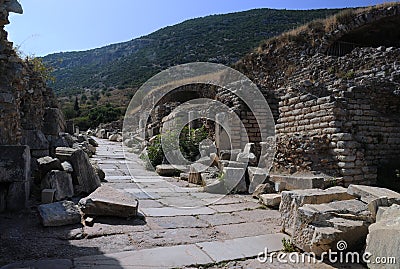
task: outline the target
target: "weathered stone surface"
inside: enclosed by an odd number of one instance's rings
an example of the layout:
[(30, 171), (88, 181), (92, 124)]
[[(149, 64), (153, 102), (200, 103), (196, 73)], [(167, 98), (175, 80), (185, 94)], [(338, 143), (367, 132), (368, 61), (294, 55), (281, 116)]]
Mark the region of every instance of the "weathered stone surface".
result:
[(189, 179), (189, 174), (187, 173), (180, 173), (180, 180), (188, 181)]
[(249, 181), (250, 181), (248, 192), (251, 194), (253, 194), (257, 186), (258, 186), (267, 182), (269, 178), (267, 171), (265, 169), (254, 167), (248, 167), (247, 169), (249, 177)]
[(96, 189), (101, 185), (100, 180), (92, 166), (89, 161), (87, 154), (80, 149), (62, 148), (56, 148), (56, 155), (62, 162), (67, 161), (71, 163), (73, 167), (74, 172), (72, 174), (74, 182), (75, 190), (76, 194), (83, 192), (86, 193), (90, 193)]
[(22, 141), (21, 141), (23, 145), (27, 145), (29, 146), (31, 150), (48, 150), (49, 148), (49, 143), (45, 136), (41, 130), (24, 130), (23, 132)]
[(47, 204), (52, 203), (54, 202), (54, 198), (56, 190), (57, 189), (43, 189), (41, 195), (41, 200), (42, 204)]
[(173, 176), (178, 175), (182, 172), (184, 172), (188, 170), (189, 169), (185, 166), (171, 165), (167, 164), (164, 164), (156, 166), (156, 171), (159, 175), (164, 176)]
[(396, 263), (388, 264), (390, 263), (382, 264), (371, 263), (367, 265), (369, 268), (374, 269), (386, 268), (391, 269), (399, 268), (400, 246), (400, 205), (393, 205), (388, 208), (377, 218), (377, 222), (369, 226), (369, 233), (367, 237), (366, 244), (366, 251), (372, 254), (369, 260), (374, 261), (378, 257), (395, 257)]
[(368, 203), (372, 202), (377, 199), (385, 197), (387, 197), (389, 200), (398, 201), (400, 202), (400, 193), (384, 188), (373, 187), (369, 186), (361, 185), (350, 185), (348, 188), (348, 193), (358, 198), (362, 201), (366, 203)]
[(201, 163), (195, 163), (190, 165), (189, 175), (188, 180), (189, 183), (198, 184), (202, 184), (202, 179), (201, 174), (205, 172), (206, 172), (209, 167), (208, 165), (204, 165)]
[(257, 186), (252, 194), (253, 197), (255, 198), (259, 198), (261, 194), (268, 194), (275, 193), (274, 189), (270, 183), (264, 183), (266, 184), (261, 184)]
[(79, 209), (73, 202), (69, 201), (64, 201), (55, 203), (42, 205), (38, 206), (39, 212), (43, 226), (49, 227), (52, 226), (61, 226), (80, 223), (81, 221), (81, 215)]
[(243, 193), (247, 191), (247, 188), (245, 180), (245, 168), (233, 168), (227, 167), (224, 168), (222, 177), (214, 181), (210, 184), (204, 187), (204, 189), (206, 192), (222, 194), (235, 193)]
[(3, 211), (9, 210), (10, 211), (14, 211), (22, 209), (26, 207), (30, 192), (31, 157), (28, 146), (0, 146), (0, 198), (0, 210)]
[(62, 112), (57, 108), (47, 108), (45, 109), (44, 118), (44, 123), (43, 128), (42, 130), (45, 135), (58, 135), (65, 130), (64, 118)]
[(138, 200), (134, 199), (131, 195), (125, 192), (106, 186), (102, 186), (94, 192), (87, 197), (84, 198), (79, 201), (79, 206), (84, 214), (89, 215), (107, 216), (126, 217), (133, 217), (137, 215), (138, 209)]
[(68, 173), (64, 171), (60, 171), (52, 170), (54, 171), (50, 171), (42, 181), (41, 186), (42, 189), (54, 189), (56, 190), (55, 195), (54, 197), (57, 202), (66, 198), (70, 198), (74, 196), (74, 189), (71, 175)]
[(260, 201), (265, 205), (269, 207), (279, 207), (279, 205), (281, 201), (281, 194), (261, 194), (260, 197)]
[(241, 151), (240, 149), (236, 149), (232, 150), (221, 150), (220, 152), (220, 156), (221, 160), (228, 160), (226, 161), (232, 160), (232, 161), (237, 159), (238, 154), (242, 152)]
[(274, 182), (285, 182), (285, 187), (287, 190), (308, 189), (319, 188), (323, 188), (325, 184), (325, 181), (323, 177), (313, 176), (295, 176), (275, 175), (270, 175), (271, 180)]
[(292, 242), (298, 247), (305, 251), (311, 251), (319, 255), (330, 250), (335, 250), (337, 241), (343, 240), (347, 242), (348, 246), (347, 250), (360, 250), (360, 247), (365, 239), (368, 232), (368, 227), (371, 216), (366, 204), (358, 200), (344, 200), (321, 204), (306, 204), (299, 208), (297, 213), (292, 236)]
[(30, 174), (30, 165), (31, 157), (29, 147), (25, 146), (0, 146), (0, 182), (20, 182), (29, 180)]
[(257, 158), (255, 154), (253, 153), (248, 153), (242, 152), (244, 153), (239, 153), (236, 159), (237, 162), (245, 163), (253, 166), (257, 165)]
[(69, 173), (73, 173), (74, 171), (74, 170), (71, 163), (70, 163), (66, 161), (61, 164), (64, 171), (68, 172)]
[(95, 139), (89, 136), (88, 138), (87, 136), (87, 142), (88, 140), (89, 144), (95, 147), (98, 147), (99, 146)]
[(50, 157), (51, 156), (47, 156), (45, 157), (40, 158), (37, 160), (39, 167), (40, 175), (43, 177), (49, 172), (53, 170), (57, 170), (62, 171), (63, 169), (63, 168), (59, 159)]
[(111, 141), (116, 142), (122, 142), (123, 139), (121, 135), (119, 134), (113, 134), (111, 135), (110, 135), (108, 139)]
[(90, 162), (92, 166), (95, 171), (95, 172), (98, 176), (100, 180), (100, 181), (104, 181), (105, 179), (105, 172), (101, 169), (99, 165), (96, 161), (90, 160)]
[(229, 161), (223, 160), (219, 162), (219, 167), (218, 167), (220, 171), (224, 171), (222, 170), (227, 167), (232, 168), (246, 168), (247, 166), (247, 164), (245, 163), (234, 161)]
[(297, 212), (298, 208), (306, 204), (317, 204), (328, 203), (337, 200), (337, 201), (354, 199), (354, 197), (347, 193), (347, 189), (342, 187), (333, 187), (326, 190), (314, 189), (287, 191), (282, 192), (282, 201), (279, 210), (282, 215), (282, 220), (283, 230), (292, 235), (294, 222), (297, 216)]
[(28, 181), (24, 181), (22, 182), (13, 182), (9, 184), (7, 193), (6, 202), (6, 210), (11, 211), (17, 211), (26, 208), (27, 206), (30, 193), (30, 182)]

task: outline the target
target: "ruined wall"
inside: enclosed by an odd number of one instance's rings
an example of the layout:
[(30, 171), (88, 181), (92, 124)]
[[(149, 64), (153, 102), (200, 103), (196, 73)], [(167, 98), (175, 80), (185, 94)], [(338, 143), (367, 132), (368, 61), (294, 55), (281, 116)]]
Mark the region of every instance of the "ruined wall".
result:
[[(249, 54), (236, 64), (235, 68), (250, 77), (261, 90), (271, 106), (277, 125), (277, 151), (274, 168), (276, 173), (299, 174), (322, 173), (329, 177), (334, 177), (345, 184), (354, 183), (372, 184), (377, 182), (377, 172), (383, 164), (398, 159), (399, 145), (400, 102), (399, 98), (400, 56), (398, 37), (400, 6), (397, 2), (363, 9), (347, 11), (325, 20), (315, 21), (266, 42), (255, 51)], [(352, 43), (350, 47), (338, 52), (341, 57), (330, 56), (344, 42)], [(388, 36), (383, 41), (382, 36)]]
[(37, 158), (49, 155), (56, 145), (60, 131), (64, 130), (64, 122), (62, 113), (59, 109), (57, 100), (52, 90), (47, 87), (44, 79), (40, 73), (36, 72), (34, 64), (19, 57), (13, 48), (13, 44), (7, 40), (7, 33), (4, 29), (5, 25), (9, 23), (8, 17), (10, 12), (23, 13), (22, 8), (16, 0), (0, 0), (0, 157), (0, 212), (6, 210), (15, 210), (24, 208), (29, 197), (31, 178), (31, 170), (35, 168)]

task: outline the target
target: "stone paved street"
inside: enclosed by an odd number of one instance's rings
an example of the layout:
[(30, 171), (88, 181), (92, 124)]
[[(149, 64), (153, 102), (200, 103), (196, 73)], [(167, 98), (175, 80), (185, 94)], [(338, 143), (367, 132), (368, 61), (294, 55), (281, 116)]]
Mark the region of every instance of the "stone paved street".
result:
[[(1, 237), (11, 244), (15, 244), (14, 251), (18, 260), (52, 259), (41, 263), (55, 269), (60, 268), (139, 268), (201, 268), (214, 264), (215, 268), (296, 268), (296, 265), (262, 264), (254, 258), (267, 247), (268, 252), (282, 250), (281, 240), (287, 235), (280, 233), (280, 215), (278, 211), (265, 208), (249, 195), (233, 195), (225, 196), (201, 192), (200, 187), (172, 178), (165, 178), (144, 169), (137, 155), (127, 153), (125, 157), (121, 143), (116, 143), (105, 140), (97, 140), (100, 145), (97, 149), (97, 154), (93, 157), (105, 172), (107, 182), (103, 184), (125, 191), (138, 199), (140, 217), (133, 219), (97, 217), (92, 227), (69, 226), (58, 228), (42, 228), (33, 213), (25, 222), (19, 221), (22, 227), (6, 226)], [(312, 268), (333, 268), (324, 264), (308, 265)], [(17, 234), (19, 228), (19, 240), (14, 240), (6, 234)], [(23, 226), (29, 227), (22, 237)], [(16, 265), (4, 268), (19, 268), (20, 264)], [(12, 218), (3, 218), (11, 224)], [(63, 259), (57, 262), (53, 259)]]

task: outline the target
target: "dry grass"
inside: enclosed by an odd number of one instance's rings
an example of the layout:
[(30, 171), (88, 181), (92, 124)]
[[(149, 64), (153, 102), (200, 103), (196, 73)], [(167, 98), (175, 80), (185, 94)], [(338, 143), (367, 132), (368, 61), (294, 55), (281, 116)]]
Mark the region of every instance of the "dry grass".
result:
[(268, 47), (272, 44), (275, 44), (278, 49), (285, 46), (289, 43), (298, 43), (309, 42), (312, 44), (314, 39), (316, 35), (321, 37), (322, 36), (337, 29), (339, 25), (348, 23), (361, 14), (393, 6), (399, 6), (400, 4), (399, 2), (388, 2), (377, 5), (363, 8), (355, 9), (347, 9), (342, 11), (337, 14), (332, 16), (325, 19), (321, 19), (315, 20), (307, 24), (286, 32), (276, 37), (274, 37), (266, 41), (259, 47), (254, 51), (257, 53), (261, 53)]

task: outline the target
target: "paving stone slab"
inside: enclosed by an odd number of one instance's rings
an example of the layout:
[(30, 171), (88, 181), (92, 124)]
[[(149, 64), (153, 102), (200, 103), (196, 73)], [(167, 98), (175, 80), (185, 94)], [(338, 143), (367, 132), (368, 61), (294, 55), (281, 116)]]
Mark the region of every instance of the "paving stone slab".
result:
[(166, 229), (187, 228), (205, 228), (209, 226), (209, 224), (202, 220), (195, 218), (197, 217), (191, 216), (176, 216), (172, 217), (150, 217), (146, 218), (147, 224), (154, 229)]
[(74, 264), (76, 269), (84, 268), (103, 269), (115, 269), (122, 268), (137, 269), (158, 268), (156, 269), (176, 268), (189, 265), (204, 264), (213, 263), (213, 260), (195, 245), (184, 245), (180, 246), (164, 247), (157, 248), (123, 252), (119, 253), (85, 257), (74, 259)]
[(216, 213), (216, 211), (212, 209), (207, 207), (191, 208), (186, 209), (169, 207), (166, 207), (162, 208), (145, 208), (141, 209), (141, 212), (146, 216), (152, 217), (156, 217), (181, 216), (187, 216), (204, 215), (208, 215)]
[(220, 214), (208, 215), (200, 215), (199, 214), (198, 219), (206, 222), (211, 226), (225, 225), (232, 224), (242, 223), (246, 222), (246, 219), (241, 218), (238, 214), (239, 213), (218, 213)]
[(276, 233), (280, 232), (279, 222), (277, 221), (273, 222), (269, 221), (253, 222), (249, 222), (247, 221), (244, 223), (233, 224), (217, 226), (214, 228), (220, 233), (225, 235), (230, 239), (242, 237), (257, 236), (261, 234), (269, 234)]
[(239, 211), (248, 210), (252, 210), (260, 207), (260, 204), (259, 204), (255, 202), (245, 202), (241, 203), (232, 204), (212, 205), (208, 206), (218, 212), (223, 213), (235, 212)]
[(282, 238), (289, 238), (283, 234), (267, 234), (269, 235), (264, 235), (252, 237), (237, 238), (237, 239), (223, 241), (209, 242), (200, 243), (196, 244), (198, 246), (209, 256), (217, 263), (225, 261), (235, 260), (244, 258), (255, 257), (266, 249), (268, 253), (278, 251), (282, 249)]

